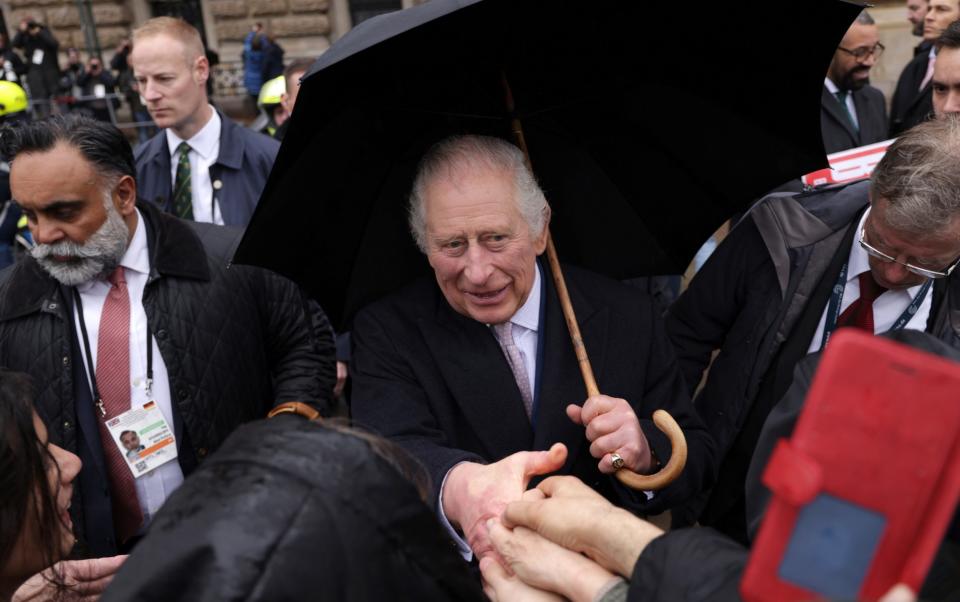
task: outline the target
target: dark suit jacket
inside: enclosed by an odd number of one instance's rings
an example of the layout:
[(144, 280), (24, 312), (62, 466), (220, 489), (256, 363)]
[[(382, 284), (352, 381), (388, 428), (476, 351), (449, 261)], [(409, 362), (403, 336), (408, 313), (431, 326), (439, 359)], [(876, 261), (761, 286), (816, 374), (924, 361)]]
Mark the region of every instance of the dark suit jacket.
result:
[(920, 85), (924, 78), (928, 67), (929, 56), (926, 52), (915, 56), (907, 65), (902, 72), (897, 84), (891, 105), (890, 114), (890, 128), (889, 137), (899, 136), (902, 132), (928, 119), (932, 114), (932, 91), (929, 83), (920, 91)]
[(570, 453), (561, 473), (576, 475), (612, 500), (638, 511), (658, 512), (708, 486), (714, 474), (712, 441), (693, 410), (659, 315), (648, 295), (598, 275), (573, 268), (565, 268), (568, 287), (597, 380), (604, 394), (625, 398), (633, 405), (645, 434), (659, 458), (666, 463), (670, 450), (669, 443), (649, 419), (656, 408), (666, 408), (684, 429), (689, 447), (688, 465), (680, 479), (647, 502), (645, 496), (628, 492), (597, 470), (597, 460), (590, 456), (583, 428), (572, 423), (564, 412), (568, 403), (582, 403), (587, 396), (549, 271), (544, 266), (535, 406), (533, 426), (524, 411), (520, 393), (504, 355), (489, 327), (453, 311), (432, 279), (422, 280), (364, 309), (355, 319), (353, 331), (353, 415), (358, 425), (370, 427), (400, 444), (426, 465), (434, 483), (433, 503), (445, 473), (459, 461), (493, 462), (521, 450), (547, 450), (555, 441), (565, 443)]
[(887, 139), (887, 118), (885, 100), (881, 91), (871, 86), (867, 86), (852, 93), (860, 131), (855, 130), (844, 109), (834, 95), (824, 85), (822, 89), (821, 104), (821, 128), (825, 152), (829, 154), (878, 142)]
[[(209, 173), (213, 188), (213, 196), (210, 202), (218, 204), (225, 226), (245, 227), (252, 216), (270, 172), (280, 144), (274, 139), (239, 125), (220, 113), (221, 127), (219, 154), (217, 160), (210, 168)], [(168, 212), (174, 213), (172, 194), (171, 157), (165, 132), (161, 130), (152, 138), (135, 149), (138, 190), (139, 196)]]

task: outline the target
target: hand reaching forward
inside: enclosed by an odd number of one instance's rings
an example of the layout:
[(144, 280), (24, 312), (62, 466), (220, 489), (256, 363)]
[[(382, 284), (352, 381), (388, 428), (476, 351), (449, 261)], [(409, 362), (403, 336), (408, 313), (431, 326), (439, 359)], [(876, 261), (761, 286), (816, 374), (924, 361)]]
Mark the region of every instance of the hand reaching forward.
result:
[(585, 554), (601, 566), (628, 579), (640, 554), (649, 542), (663, 533), (661, 529), (613, 505), (575, 477), (563, 476), (545, 479), (537, 488), (545, 497), (539, 500), (529, 495), (521, 500), (508, 505), (501, 520), (507, 528), (525, 527), (567, 549)]
[[(41, 600), (60, 600), (64, 602), (96, 602), (128, 556), (122, 556), (81, 560), (69, 560), (58, 562), (53, 568), (35, 575), (26, 581), (13, 595), (12, 602), (33, 602)], [(51, 571), (59, 572), (68, 589), (62, 597), (56, 597), (56, 586), (51, 581)]]
[(487, 519), (499, 517), (508, 503), (521, 499), (532, 477), (556, 471), (562, 467), (566, 459), (567, 451), (565, 445), (557, 443), (552, 446), (549, 451), (517, 452), (495, 463), (487, 465), (465, 462), (457, 465), (448, 473), (443, 491), (443, 511), (448, 520), (462, 530), (470, 547), (481, 559), (492, 550), (485, 523)]

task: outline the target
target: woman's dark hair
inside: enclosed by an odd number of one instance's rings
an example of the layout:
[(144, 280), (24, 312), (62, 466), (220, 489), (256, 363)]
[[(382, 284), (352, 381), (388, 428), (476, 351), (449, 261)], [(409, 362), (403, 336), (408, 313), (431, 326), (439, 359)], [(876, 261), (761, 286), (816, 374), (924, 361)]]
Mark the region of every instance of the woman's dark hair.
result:
[(0, 155), (13, 162), (19, 153), (44, 152), (51, 150), (60, 142), (65, 142), (75, 148), (95, 167), (95, 171), (108, 179), (117, 178), (126, 175), (136, 178), (136, 168), (131, 146), (120, 130), (111, 124), (80, 115), (68, 113), (23, 123), (14, 128), (4, 128), (0, 133)]
[(0, 568), (10, 560), (22, 529), (30, 522), (38, 527), (29, 543), (40, 548), (45, 567), (52, 566), (61, 555), (63, 525), (57, 509), (57, 490), (51, 490), (47, 474), (49, 465), (59, 472), (59, 468), (46, 446), (39, 439), (33, 423), (33, 388), (29, 377), (21, 373), (0, 369)]
[(327, 428), (345, 434), (356, 437), (366, 442), (375, 454), (385, 461), (406, 480), (413, 485), (419, 496), (425, 503), (430, 504), (431, 479), (425, 467), (415, 458), (398, 445), (384, 438), (369, 432), (360, 427), (351, 424), (349, 419), (338, 417), (324, 419), (316, 422)]

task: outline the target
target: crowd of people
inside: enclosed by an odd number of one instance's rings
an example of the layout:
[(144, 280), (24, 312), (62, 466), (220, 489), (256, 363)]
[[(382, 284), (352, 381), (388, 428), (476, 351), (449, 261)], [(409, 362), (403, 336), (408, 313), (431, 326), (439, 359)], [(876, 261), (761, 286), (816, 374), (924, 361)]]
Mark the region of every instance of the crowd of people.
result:
[[(863, 10), (844, 36), (825, 75), (820, 115), (826, 153), (897, 137), (867, 181), (767, 196), (752, 206), (667, 311), (645, 291), (586, 270), (565, 266), (562, 293), (545, 258), (552, 208), (518, 147), (500, 138), (466, 134), (438, 141), (421, 159), (409, 194), (409, 231), (433, 273), (369, 304), (355, 316), (350, 333), (335, 333), (324, 312), (297, 284), (269, 270), (230, 262), (261, 197), (310, 63), (282, 64), (283, 50), (256, 25), (243, 45), (248, 89), (266, 109), (277, 139), (241, 126), (210, 104), (210, 61), (196, 29), (178, 18), (151, 18), (120, 45), (111, 67), (158, 129), (135, 148), (103, 114), (59, 114), (2, 129), (0, 152), (7, 161), (11, 202), (24, 217), (33, 247), (0, 274), (0, 599), (338, 599), (577, 600), (734, 600), (768, 500), (759, 478), (778, 437), (791, 434), (819, 357), (837, 328), (861, 329), (955, 359), (960, 341), (953, 322), (960, 296), (954, 271), (960, 260), (960, 116), (960, 0), (908, 0), (910, 20), (923, 41), (901, 77), (888, 120), (883, 93), (869, 85), (869, 72), (883, 49), (873, 17)], [(28, 52), (26, 62), (6, 48), (0, 58), (37, 95), (52, 94), (60, 79), (46, 74), (57, 43), (44, 27), (26, 19), (12, 45)], [(883, 600), (953, 599), (960, 594), (960, 514), (950, 525), (921, 592), (895, 586)], [(678, 478), (658, 490), (634, 491), (615, 476), (622, 469), (649, 476), (670, 463), (676, 450), (651, 417), (656, 409), (668, 409), (686, 437), (686, 465)], [(606, 394), (588, 395), (560, 304), (568, 295)], [(101, 63), (71, 55), (66, 77), (78, 87), (118, 85)], [(347, 410), (359, 431), (330, 418)], [(283, 91), (262, 95), (279, 77)], [(667, 512), (668, 524), (647, 519)]]

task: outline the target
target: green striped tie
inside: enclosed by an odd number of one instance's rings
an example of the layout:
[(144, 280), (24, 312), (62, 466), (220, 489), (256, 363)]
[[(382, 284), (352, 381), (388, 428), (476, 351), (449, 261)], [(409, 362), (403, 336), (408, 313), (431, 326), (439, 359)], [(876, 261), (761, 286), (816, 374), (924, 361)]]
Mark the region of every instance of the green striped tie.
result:
[(191, 220), (193, 219), (191, 182), (191, 171), (189, 159), (189, 154), (191, 147), (185, 142), (181, 142), (176, 150), (179, 155), (175, 179), (173, 201), (174, 199), (174, 210), (176, 215), (181, 218)]

